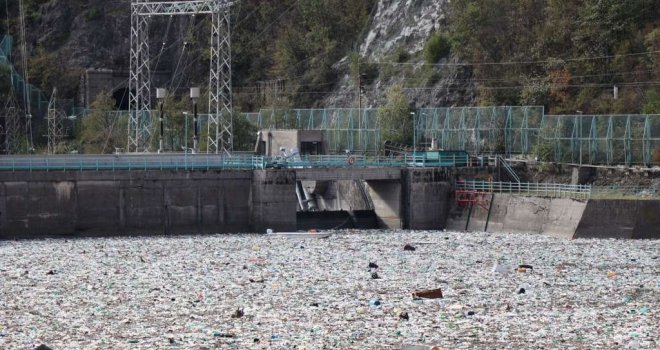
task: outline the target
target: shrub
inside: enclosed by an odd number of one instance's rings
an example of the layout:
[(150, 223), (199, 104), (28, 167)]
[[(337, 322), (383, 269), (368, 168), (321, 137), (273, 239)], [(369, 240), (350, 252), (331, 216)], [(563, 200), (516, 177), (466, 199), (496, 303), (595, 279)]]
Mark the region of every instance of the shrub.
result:
[(451, 51), (451, 44), (449, 40), (445, 35), (437, 33), (433, 33), (429, 38), (426, 43), (424, 50), (424, 55), (425, 61), (429, 64), (435, 64), (441, 59), (448, 56)]
[(546, 143), (539, 143), (534, 145), (532, 149), (532, 154), (537, 157), (539, 161), (546, 162), (552, 162), (554, 159), (554, 154), (553, 145)]

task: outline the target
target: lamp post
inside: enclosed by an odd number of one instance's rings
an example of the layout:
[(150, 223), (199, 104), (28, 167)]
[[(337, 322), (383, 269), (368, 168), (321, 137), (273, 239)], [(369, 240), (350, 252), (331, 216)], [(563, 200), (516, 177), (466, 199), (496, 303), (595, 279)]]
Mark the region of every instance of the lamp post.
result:
[(198, 115), (197, 100), (200, 96), (200, 88), (196, 87), (192, 87), (190, 90), (190, 98), (192, 99), (193, 107), (193, 153), (197, 153), (198, 141)]
[(164, 100), (166, 96), (167, 91), (163, 88), (158, 88), (156, 91), (156, 96), (159, 103), (160, 112), (159, 123), (159, 148), (158, 153), (162, 153), (164, 151), (163, 147), (164, 127), (164, 113), (163, 109), (164, 105)]
[(417, 135), (416, 120), (416, 116), (415, 112), (410, 112), (411, 117), (412, 115), (413, 125), (413, 156), (417, 155), (416, 154)]

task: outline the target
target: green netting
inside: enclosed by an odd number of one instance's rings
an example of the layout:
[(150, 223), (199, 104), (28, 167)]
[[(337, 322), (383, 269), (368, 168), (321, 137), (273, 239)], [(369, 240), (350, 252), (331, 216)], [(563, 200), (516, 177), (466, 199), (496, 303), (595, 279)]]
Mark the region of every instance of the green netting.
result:
[[(415, 117), (418, 146), (429, 146), (435, 138), (439, 147), (445, 150), (463, 150), (473, 154), (539, 155), (544, 153), (543, 160), (565, 163), (590, 164), (641, 164), (648, 165), (652, 163), (654, 152), (660, 152), (660, 115), (545, 115), (542, 106), (510, 106), (506, 107), (480, 107), (426, 108), (417, 110)], [(270, 110), (264, 109), (257, 113), (244, 114), (248, 121), (260, 129), (325, 130), (330, 153), (343, 153), (346, 149), (358, 153), (379, 153), (382, 143), (378, 126), (378, 109), (314, 109)], [(176, 128), (178, 134), (169, 138), (170, 149), (181, 149), (190, 138), (192, 127), (190, 123), (187, 137), (183, 126), (165, 126), (169, 130)], [(200, 133), (206, 129), (207, 114), (199, 114)]]
[(660, 115), (569, 115), (557, 116), (544, 116), (540, 130), (541, 142), (552, 147), (554, 161), (568, 163), (597, 164), (651, 164), (654, 152), (660, 152)]
[(543, 115), (543, 107), (528, 106), (530, 107), (470, 107), (448, 108), (425, 108), (418, 110), (416, 124), (418, 135), (422, 135), (419, 142), (424, 145), (428, 145), (432, 139), (437, 140), (439, 147), (443, 149), (462, 150), (477, 154), (488, 153), (521, 153), (525, 154), (530, 152), (532, 145), (536, 143), (538, 138), (538, 128), (533, 125), (538, 125)]

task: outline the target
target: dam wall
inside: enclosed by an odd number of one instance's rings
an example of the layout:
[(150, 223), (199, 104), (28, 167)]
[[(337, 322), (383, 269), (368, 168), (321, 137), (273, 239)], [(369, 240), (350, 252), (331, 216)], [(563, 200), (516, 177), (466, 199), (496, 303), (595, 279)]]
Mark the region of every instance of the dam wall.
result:
[(323, 168), (317, 169), (211, 170), (153, 170), (81, 171), (32, 171), (0, 172), (0, 239), (48, 237), (102, 236), (134, 234), (171, 234), (265, 232), (268, 228), (281, 232), (297, 230), (297, 211), (296, 182), (318, 180), (324, 181), (363, 181), (372, 201), (378, 222), (382, 228), (440, 229), (444, 227), (450, 193), (449, 174), (442, 169), (428, 168), (368, 168), (342, 169)]
[(474, 205), (470, 214), (469, 208), (458, 209), (454, 206), (447, 223), (447, 230), (468, 231), (477, 231), (542, 234), (566, 239), (579, 238), (618, 238), (623, 239), (638, 238), (660, 239), (660, 200), (621, 200), (593, 199), (586, 201), (564, 198), (533, 197), (510, 194), (495, 194), (489, 218), (487, 206)]
[[(0, 172), (0, 239), (29, 238), (52, 236), (70, 237), (133, 234), (173, 234), (263, 232), (269, 228), (278, 231), (295, 231), (298, 226), (296, 181), (361, 181), (372, 204), (376, 222), (380, 228), (534, 233), (566, 238), (660, 238), (660, 200), (593, 199), (588, 201), (565, 198), (534, 197), (511, 194), (495, 194), (491, 205), (475, 205), (472, 210), (457, 207), (452, 195), (451, 181), (461, 174), (441, 168), (387, 168), (341, 169), (314, 169), (219, 170), (65, 171)], [(314, 226), (313, 216), (305, 216), (305, 226)]]
[(660, 239), (660, 200), (628, 200), (618, 199), (614, 200), (596, 199), (589, 201), (585, 209), (574, 236), (576, 238), (621, 238), (644, 239)]
[(108, 172), (0, 172), (0, 238), (21, 238), (41, 236), (74, 235), (147, 234), (151, 233), (166, 234), (176, 233), (247, 232), (251, 226), (250, 209), (252, 205), (250, 196), (253, 178), (253, 171), (204, 171), (192, 172), (170, 171), (116, 171)]

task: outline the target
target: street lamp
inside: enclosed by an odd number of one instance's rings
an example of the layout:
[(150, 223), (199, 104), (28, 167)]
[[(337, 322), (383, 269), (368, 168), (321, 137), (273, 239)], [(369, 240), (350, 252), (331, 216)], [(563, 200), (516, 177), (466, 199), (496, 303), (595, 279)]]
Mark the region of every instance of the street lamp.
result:
[(200, 96), (200, 87), (191, 87), (190, 90), (190, 98), (192, 99), (193, 105), (193, 153), (197, 153), (198, 141), (198, 117), (197, 100)]
[(156, 96), (159, 102), (160, 111), (159, 124), (160, 122), (159, 144), (159, 148), (158, 153), (162, 153), (164, 151), (163, 147), (164, 127), (164, 113), (163, 109), (164, 105), (164, 100), (166, 96), (167, 92), (166, 89), (162, 88), (157, 88), (156, 92)]
[(415, 112), (410, 112), (411, 117), (412, 115), (413, 123), (413, 155), (416, 155), (417, 134), (416, 125), (416, 116)]

